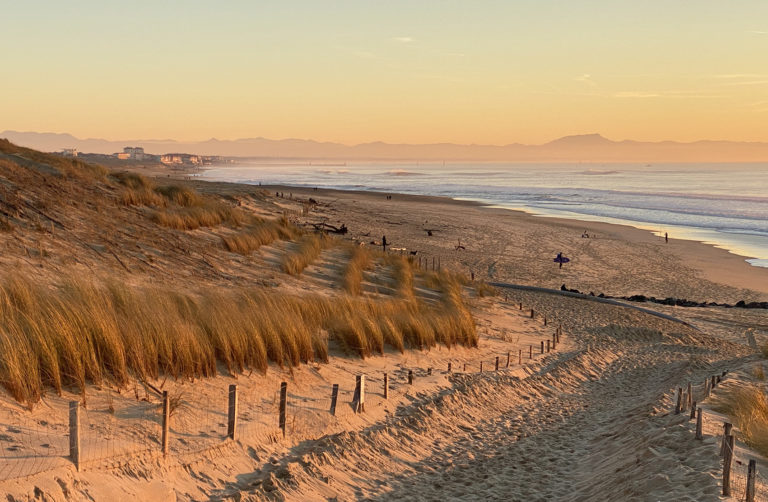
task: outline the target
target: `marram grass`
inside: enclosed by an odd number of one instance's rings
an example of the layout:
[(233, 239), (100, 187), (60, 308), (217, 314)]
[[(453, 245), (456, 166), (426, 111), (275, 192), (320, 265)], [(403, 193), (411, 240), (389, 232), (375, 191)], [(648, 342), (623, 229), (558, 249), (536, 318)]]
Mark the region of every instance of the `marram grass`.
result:
[(166, 375), (176, 378), (196, 378), (216, 375), (220, 367), (233, 374), (245, 371), (266, 372), (269, 361), (285, 367), (313, 360), (328, 360), (328, 338), (335, 340), (348, 351), (364, 357), (381, 352), (386, 345), (401, 350), (409, 347), (426, 348), (436, 344), (476, 346), (477, 338), (474, 321), (461, 299), (452, 295), (439, 306), (431, 307), (412, 299), (369, 300), (346, 296), (330, 298), (317, 295), (297, 296), (261, 289), (208, 288), (182, 293), (156, 287), (134, 287), (115, 281), (92, 282), (70, 279), (59, 284), (43, 286), (15, 275), (0, 282), (0, 384), (17, 400), (31, 404), (38, 401), (49, 387), (58, 392), (68, 386), (84, 392), (88, 383), (126, 386), (132, 378), (151, 379)]

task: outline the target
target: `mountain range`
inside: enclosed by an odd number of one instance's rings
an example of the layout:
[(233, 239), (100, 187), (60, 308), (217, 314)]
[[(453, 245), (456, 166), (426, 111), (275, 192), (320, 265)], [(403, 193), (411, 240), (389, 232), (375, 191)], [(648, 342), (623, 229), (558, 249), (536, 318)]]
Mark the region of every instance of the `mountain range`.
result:
[(79, 152), (109, 154), (122, 151), (125, 146), (143, 147), (147, 153), (157, 154), (182, 152), (195, 154), (272, 159), (339, 160), (384, 160), (461, 161), (594, 162), (768, 162), (768, 142), (699, 141), (686, 143), (673, 141), (645, 142), (628, 140), (614, 141), (597, 134), (566, 136), (544, 144), (532, 145), (514, 143), (505, 145), (491, 145), (440, 143), (432, 144), (398, 144), (375, 142), (353, 145), (297, 139), (272, 140), (261, 137), (230, 140), (211, 139), (198, 142), (183, 142), (172, 140), (128, 140), (82, 139), (63, 133), (22, 132), (6, 130), (0, 136), (22, 146), (52, 152), (75, 147)]

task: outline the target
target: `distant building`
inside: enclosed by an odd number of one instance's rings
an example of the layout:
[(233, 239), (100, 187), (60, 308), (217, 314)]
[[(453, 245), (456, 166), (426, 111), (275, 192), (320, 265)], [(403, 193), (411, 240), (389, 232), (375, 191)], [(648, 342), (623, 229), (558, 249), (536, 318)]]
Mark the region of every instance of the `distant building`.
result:
[(123, 153), (116, 153), (112, 155), (118, 159), (125, 160), (126, 160), (131, 158), (130, 154), (125, 152)]
[(172, 165), (197, 165), (202, 164), (202, 157), (198, 155), (187, 154), (183, 153), (171, 153), (162, 155), (160, 159), (162, 163)]
[(143, 147), (124, 147), (123, 153), (128, 154), (128, 158), (138, 160), (144, 160), (146, 156)]
[(78, 156), (78, 152), (76, 148), (67, 148), (62, 150), (62, 155), (70, 157), (76, 157)]

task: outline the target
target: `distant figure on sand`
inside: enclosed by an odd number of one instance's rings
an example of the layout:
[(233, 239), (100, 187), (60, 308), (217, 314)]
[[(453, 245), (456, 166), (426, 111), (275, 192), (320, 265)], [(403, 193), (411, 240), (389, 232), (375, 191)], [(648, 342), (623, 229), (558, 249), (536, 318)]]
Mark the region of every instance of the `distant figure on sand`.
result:
[(386, 248), (387, 244), (386, 236), (383, 236), (382, 239), (382, 243), (383, 251), (386, 252)]
[(668, 243), (668, 234), (669, 233), (665, 232), (665, 243)]
[(559, 267), (561, 270), (564, 263), (567, 263), (571, 260), (563, 255), (560, 251), (554, 259), (554, 262), (559, 263)]

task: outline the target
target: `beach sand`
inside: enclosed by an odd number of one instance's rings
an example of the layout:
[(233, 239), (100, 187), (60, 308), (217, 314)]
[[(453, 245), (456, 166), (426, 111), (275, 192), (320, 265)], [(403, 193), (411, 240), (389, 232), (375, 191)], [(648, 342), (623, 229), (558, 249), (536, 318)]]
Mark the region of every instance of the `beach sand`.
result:
[[(705, 402), (705, 439), (697, 442), (687, 414), (673, 414), (676, 388), (729, 370), (736, 380), (761, 359), (757, 347), (768, 342), (768, 314), (763, 310), (650, 306), (683, 322), (663, 319), (630, 308), (546, 293), (500, 289), (496, 295), (471, 300), (481, 337), (478, 349), (437, 347), (427, 351), (390, 352), (363, 360), (333, 347), (331, 361), (290, 369), (271, 366), (266, 375), (221, 376), (203, 380), (154, 382), (187, 401), (177, 416), (170, 457), (159, 456), (158, 397), (145, 389), (90, 388), (85, 439), (92, 454), (81, 474), (65, 459), (57, 458), (48, 471), (0, 482), (0, 490), (18, 500), (46, 497), (51, 500), (521, 500), (719, 500), (718, 431), (723, 419)], [(320, 190), (266, 186), (275, 215), (282, 213), (302, 224), (323, 223), (350, 228), (345, 237), (370, 246), (385, 235), (392, 248), (404, 248), (429, 269), (434, 263), (475, 275), (476, 281), (504, 282), (618, 295), (638, 294), (723, 302), (768, 299), (768, 270), (749, 266), (743, 259), (705, 244), (672, 239), (669, 244), (648, 232), (629, 227), (546, 218), (441, 198)], [(210, 252), (206, 260), (234, 285), (259, 277), (280, 289), (297, 292), (332, 288), (338, 257), (329, 250), (298, 279), (282, 275), (273, 263), (283, 244), (276, 243), (247, 258)], [(46, 448), (66, 455), (67, 402), (80, 397), (65, 392), (28, 411), (4, 395), (1, 409), (7, 435), (42, 459)], [(239, 385), (241, 431), (234, 441), (224, 441), (228, 385)], [(259, 188), (232, 184), (195, 182), (197, 188), (237, 200)], [(276, 428), (279, 382), (289, 383), (288, 434), (284, 439)], [(366, 411), (356, 415), (350, 406), (355, 374), (368, 377)], [(558, 349), (541, 355), (541, 341), (550, 340), (560, 325), (564, 330)], [(341, 385), (338, 416), (328, 414), (331, 384)], [(561, 269), (551, 260), (560, 251), (573, 260)], [(756, 455), (739, 442), (737, 462)], [(390, 376), (391, 394), (385, 401), (382, 386), (384, 371)], [(302, 215), (303, 204), (310, 196), (319, 203)], [(190, 270), (182, 277), (188, 284), (198, 273)], [(768, 473), (768, 464), (761, 458), (757, 470)], [(409, 369), (416, 374), (414, 385), (406, 383)], [(501, 357), (501, 370), (492, 372), (496, 357)], [(136, 446), (149, 448), (146, 453), (135, 453)], [(118, 457), (121, 447), (133, 453)], [(747, 329), (757, 342), (750, 345)]]

